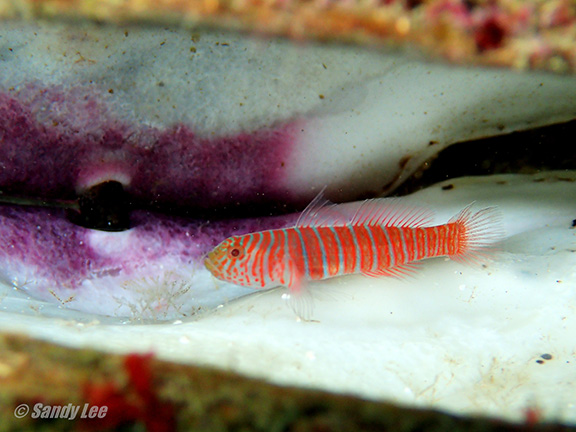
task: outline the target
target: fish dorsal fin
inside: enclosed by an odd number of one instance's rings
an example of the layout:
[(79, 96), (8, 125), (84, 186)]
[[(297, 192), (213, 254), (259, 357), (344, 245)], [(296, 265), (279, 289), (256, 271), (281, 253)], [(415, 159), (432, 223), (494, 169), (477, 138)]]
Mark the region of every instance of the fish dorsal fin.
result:
[(300, 227), (345, 225), (350, 223), (350, 220), (346, 213), (344, 213), (339, 210), (341, 206), (333, 203), (326, 199), (324, 195), (325, 186), (303, 211), (299, 217), (296, 226)]
[(347, 205), (346, 212), (354, 212), (349, 223), (353, 225), (359, 225), (363, 224), (370, 225), (390, 226), (401, 227), (418, 227), (430, 225), (434, 218), (434, 214), (432, 210), (427, 208), (409, 204), (404, 202), (398, 198), (381, 198), (379, 199), (372, 199)]
[(404, 203), (402, 199), (396, 198), (389, 198), (371, 199), (354, 203), (334, 204), (324, 197), (324, 188), (312, 201), (301, 214), (296, 224), (299, 227), (309, 227), (355, 225), (374, 225), (404, 227), (419, 227), (431, 224), (434, 217), (433, 211), (427, 208)]

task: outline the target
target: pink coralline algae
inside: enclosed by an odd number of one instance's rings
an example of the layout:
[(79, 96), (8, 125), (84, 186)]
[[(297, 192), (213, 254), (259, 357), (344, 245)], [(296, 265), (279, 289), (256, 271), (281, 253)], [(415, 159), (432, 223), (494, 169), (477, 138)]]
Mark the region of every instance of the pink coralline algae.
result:
[[(258, 214), (258, 208), (286, 201), (286, 161), (290, 156), (301, 122), (294, 121), (229, 135), (200, 136), (191, 125), (180, 123), (160, 127), (138, 123), (131, 116), (90, 86), (46, 87), (30, 84), (0, 92), (0, 191), (6, 196), (42, 200), (51, 207), (0, 205), (0, 277), (5, 283), (38, 299), (62, 304), (69, 308), (105, 315), (126, 316), (138, 319), (154, 319), (187, 316), (245, 294), (231, 287), (217, 290), (212, 280), (202, 273), (202, 256), (229, 235), (283, 226), (291, 217), (212, 221), (219, 210), (238, 217), (244, 210)], [(123, 192), (95, 207), (94, 217), (104, 216), (106, 223), (97, 225), (82, 211), (100, 201), (89, 198), (98, 191), (119, 189), (103, 185), (123, 186)], [(108, 229), (106, 211), (118, 205), (118, 218), (129, 222)], [(150, 212), (150, 208), (193, 214), (197, 219), (187, 219)], [(126, 231), (113, 233), (90, 229), (95, 227), (109, 231)], [(61, 204), (75, 209), (57, 208)]]
[(567, 0), (547, 1), (494, 1), (484, 2), (464, 0), (437, 0), (419, 3), (418, 8), (407, 17), (411, 34), (404, 35), (403, 39), (423, 46), (426, 50), (458, 63), (480, 64), (518, 68), (543, 69), (559, 72), (574, 71), (575, 60), (574, 37), (576, 25), (576, 9), (573, 2)]
[[(23, 206), (0, 205), (0, 275), (2, 279), (38, 298), (52, 301), (81, 293), (88, 296), (102, 296), (107, 289), (120, 293), (122, 284), (149, 278), (154, 282), (168, 274), (176, 274), (187, 280), (202, 266), (202, 256), (229, 235), (283, 227), (294, 222), (294, 216), (285, 216), (273, 218), (215, 221), (193, 220), (156, 214), (144, 211), (133, 211), (133, 229), (120, 233), (108, 233), (80, 227), (68, 221), (64, 210)], [(119, 305), (91, 305), (76, 301), (70, 307), (83, 310), (93, 310), (97, 306), (103, 306), (99, 312), (112, 315)], [(208, 279), (203, 286), (196, 285), (195, 289), (199, 291), (213, 286)]]
[(475, 33), (475, 40), (478, 50), (482, 51), (499, 48), (501, 45), (503, 40), (506, 35), (506, 31), (504, 26), (498, 18), (494, 17), (487, 17), (479, 26)]
[(147, 206), (161, 206), (168, 203), (171, 207), (206, 208), (267, 203), (282, 196), (287, 167), (286, 162), (300, 129), (297, 121), (229, 136), (202, 137), (195, 133), (192, 125), (176, 124), (162, 128), (133, 124), (108, 112), (105, 104), (90, 92), (85, 90), (39, 89), (33, 87), (20, 91), (14, 90), (0, 93), (0, 189), (7, 194), (66, 200), (75, 198), (78, 192), (104, 181), (113, 180), (121, 182), (133, 200)]

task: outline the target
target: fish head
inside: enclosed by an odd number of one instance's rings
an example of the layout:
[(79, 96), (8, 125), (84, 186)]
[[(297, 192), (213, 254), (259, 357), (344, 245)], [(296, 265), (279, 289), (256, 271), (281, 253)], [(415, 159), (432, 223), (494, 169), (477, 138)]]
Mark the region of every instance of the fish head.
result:
[(242, 285), (246, 285), (244, 276), (250, 259), (244, 248), (245, 236), (234, 236), (228, 238), (222, 242), (211, 251), (207, 255), (204, 261), (206, 268), (218, 279)]

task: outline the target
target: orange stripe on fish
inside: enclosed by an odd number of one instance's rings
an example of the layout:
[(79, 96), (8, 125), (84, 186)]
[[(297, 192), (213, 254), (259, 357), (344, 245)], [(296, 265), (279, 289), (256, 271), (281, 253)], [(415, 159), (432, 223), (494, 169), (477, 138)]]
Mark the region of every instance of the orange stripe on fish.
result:
[[(324, 200), (321, 193), (305, 210), (294, 227), (260, 232), (228, 238), (207, 255), (205, 262), (207, 268), (216, 278), (238, 284), (258, 288), (269, 288), (280, 285), (287, 286), (293, 295), (302, 294), (305, 281), (320, 280), (337, 276), (360, 273), (370, 277), (389, 276), (401, 277), (414, 271), (413, 263), (423, 259), (444, 256), (463, 262), (482, 262), (489, 258), (491, 247), (503, 234), (500, 225), (500, 214), (494, 207), (482, 209), (473, 214), (470, 205), (445, 224), (430, 226), (433, 214), (430, 210), (403, 204), (400, 199), (377, 199), (351, 204), (336, 205)], [(298, 315), (303, 311), (295, 310)]]

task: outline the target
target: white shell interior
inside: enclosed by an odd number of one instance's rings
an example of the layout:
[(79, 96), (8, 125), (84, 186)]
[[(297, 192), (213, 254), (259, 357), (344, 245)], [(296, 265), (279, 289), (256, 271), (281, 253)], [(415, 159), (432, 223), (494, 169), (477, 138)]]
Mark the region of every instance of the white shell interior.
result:
[[(74, 26), (69, 23), (9, 21), (3, 24), (0, 35), (0, 89), (22, 89), (32, 84), (38, 87), (27, 91), (28, 97), (44, 108), (37, 116), (51, 125), (55, 115), (37, 89), (45, 87), (72, 94), (58, 105), (58, 116), (81, 130), (98, 130), (107, 119), (120, 120), (142, 126), (164, 128), (180, 122), (190, 126), (200, 135), (215, 136), (251, 131), (284, 123), (299, 122), (298, 134), (285, 166), (286, 177), (280, 187), (292, 193), (304, 202), (313, 198), (319, 189), (327, 185), (327, 195), (337, 201), (347, 201), (368, 193), (390, 191), (431, 156), (453, 143), (570, 120), (576, 116), (576, 81), (573, 77), (541, 73), (520, 73), (510, 70), (457, 67), (425, 62), (400, 53), (387, 53), (355, 47), (307, 43), (295, 44), (285, 40), (253, 38), (230, 33), (130, 26), (122, 28), (85, 23)], [(85, 118), (78, 114), (75, 104), (84, 94), (99, 94), (100, 116)], [(128, 183), (121, 173), (107, 172), (105, 176), (91, 181), (117, 180)]]
[[(154, 351), (159, 357), (181, 362), (211, 365), (280, 383), (350, 393), (364, 397), (395, 402), (411, 406), (431, 407), (459, 414), (482, 414), (521, 421), (527, 409), (538, 409), (545, 419), (576, 424), (576, 401), (574, 397), (576, 358), (574, 339), (576, 332), (576, 228), (571, 228), (576, 217), (576, 172), (552, 172), (533, 175), (508, 175), (450, 180), (405, 198), (412, 202), (434, 208), (437, 222), (444, 222), (475, 199), (475, 208), (497, 205), (502, 212), (507, 237), (494, 261), (483, 268), (472, 268), (440, 258), (424, 262), (416, 276), (402, 280), (390, 278), (371, 279), (360, 276), (343, 277), (313, 284), (314, 322), (300, 322), (282, 300), (281, 288), (251, 295), (189, 321), (150, 325), (123, 324), (38, 302), (6, 289), (1, 305), (0, 330), (20, 332), (70, 346), (99, 348), (115, 352)], [(441, 188), (452, 183), (453, 189)]]

